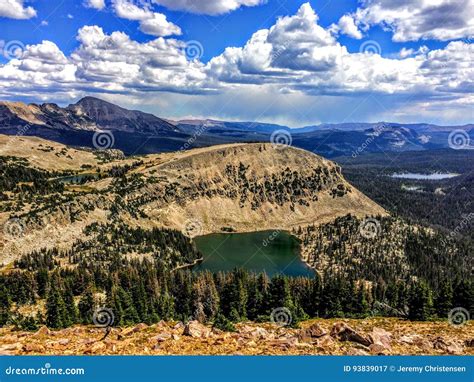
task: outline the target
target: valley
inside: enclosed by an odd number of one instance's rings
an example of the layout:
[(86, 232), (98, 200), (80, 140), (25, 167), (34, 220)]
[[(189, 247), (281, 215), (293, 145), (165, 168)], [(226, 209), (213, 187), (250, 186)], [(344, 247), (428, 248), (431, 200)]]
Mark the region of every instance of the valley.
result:
[[(416, 321), (447, 320), (454, 308), (467, 307), (458, 312), (462, 325), (453, 324), (463, 337), (454, 334), (440, 340), (460, 354), (471, 351), (465, 336), (470, 327), (464, 325), (473, 304), (472, 263), (472, 243), (463, 235), (445, 235), (437, 229), (409, 221), (372, 201), (344, 178), (344, 172), (358, 185), (361, 173), (298, 148), (276, 146), (269, 143), (228, 144), (175, 152), (125, 157), (119, 150), (96, 150), (73, 148), (34, 137), (1, 136), (0, 231), (1, 260), (0, 283), (0, 321), (6, 326), (5, 339), (15, 335), (14, 330), (35, 332), (45, 325), (54, 331), (83, 330), (96, 322), (95, 313), (101, 306), (112, 312), (110, 326), (124, 328), (145, 325), (152, 327), (163, 321), (185, 326), (190, 321), (203, 323), (216, 332), (216, 341), (226, 344), (228, 340), (246, 343), (237, 334), (228, 336), (218, 331), (234, 333), (246, 322), (250, 325), (271, 322), (284, 329), (270, 338), (287, 338), (292, 345), (284, 345), (292, 355), (319, 353), (317, 341), (296, 351), (292, 328), (304, 327), (310, 318), (321, 317), (323, 326), (337, 318), (361, 320), (371, 317), (397, 317), (400, 326), (408, 328)], [(49, 348), (26, 343), (11, 351), (42, 353), (47, 353)], [(449, 167), (465, 178), (465, 162), (460, 158)], [(337, 354), (354, 351), (342, 344), (322, 350)], [(188, 354), (204, 351), (200, 344), (193, 342)], [(124, 337), (118, 336), (112, 351), (117, 352)], [(429, 354), (436, 346), (431, 343), (419, 351)], [(181, 327), (164, 335), (181, 336)], [(105, 352), (103, 345), (96, 345), (98, 353)], [(371, 353), (368, 342), (361, 351)], [(385, 181), (403, 181), (385, 176)], [(379, 188), (365, 189), (369, 195)], [(269, 345), (264, 349), (281, 353)], [(435, 182), (453, 182), (454, 178)]]

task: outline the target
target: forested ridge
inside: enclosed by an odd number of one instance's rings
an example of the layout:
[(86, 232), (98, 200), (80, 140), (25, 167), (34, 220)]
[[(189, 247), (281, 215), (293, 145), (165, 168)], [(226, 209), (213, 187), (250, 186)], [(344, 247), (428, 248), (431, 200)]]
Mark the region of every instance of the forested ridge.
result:
[[(297, 233), (307, 244), (317, 236), (324, 245), (312, 249), (314, 258), (323, 254), (330, 263), (317, 265), (320, 270), (314, 278), (277, 276), (270, 279), (264, 274), (253, 274), (241, 269), (228, 273), (194, 273), (188, 270), (173, 270), (179, 261), (191, 261), (200, 257), (190, 240), (179, 232), (168, 230), (156, 230), (148, 232), (138, 229), (115, 228), (95, 225), (88, 229), (99, 233), (101, 246), (81, 246), (72, 251), (39, 251), (24, 256), (15, 263), (15, 270), (0, 276), (2, 324), (12, 323), (21, 328), (32, 329), (43, 323), (53, 328), (65, 327), (78, 323), (91, 324), (94, 311), (99, 307), (106, 307), (114, 313), (116, 325), (131, 325), (139, 322), (154, 323), (163, 320), (188, 320), (194, 318), (230, 330), (233, 322), (248, 320), (261, 321), (270, 320), (273, 309), (286, 308), (291, 314), (293, 325), (308, 317), (366, 317), (370, 315), (398, 316), (416, 320), (445, 319), (452, 308), (463, 307), (472, 311), (474, 307), (474, 292), (469, 270), (472, 265), (469, 250), (462, 242), (452, 239), (440, 247), (441, 237), (402, 225), (395, 231), (394, 226), (402, 223), (391, 218), (380, 218), (382, 234), (373, 239), (361, 239), (355, 233), (361, 223), (350, 215), (325, 226), (301, 228)], [(155, 255), (151, 257), (128, 258), (119, 248), (122, 244), (147, 246)], [(399, 260), (390, 242), (397, 235), (403, 240), (404, 254)], [(29, 315), (21, 314), (22, 306), (35, 304), (44, 301), (44, 307)], [(445, 248), (435, 255), (434, 248)], [(68, 266), (60, 266), (66, 258)], [(170, 253), (183, 256), (173, 258)]]
[[(256, 174), (243, 158), (245, 148), (220, 149), (212, 154), (233, 161), (219, 163), (224, 171), (208, 173), (207, 163), (195, 165), (202, 173), (184, 172), (186, 161), (143, 158), (124, 164), (119, 161), (108, 167), (83, 168), (95, 175), (82, 177), (76, 185), (66, 184), (58, 178), (77, 174), (73, 172), (48, 171), (31, 167), (26, 159), (0, 156), (0, 209), (29, 228), (36, 225), (43, 229), (47, 226), (61, 234), (62, 225), (83, 222), (78, 235), (64, 246), (44, 246), (34, 243), (33, 249), (18, 257), (0, 275), (0, 325), (11, 324), (24, 329), (34, 329), (43, 324), (53, 328), (92, 323), (94, 312), (100, 307), (110, 309), (115, 317), (114, 325), (130, 325), (140, 322), (153, 323), (162, 320), (189, 320), (193, 318), (231, 331), (235, 322), (248, 320), (269, 321), (274, 310), (284, 308), (290, 311), (293, 325), (309, 317), (366, 317), (370, 315), (396, 316), (416, 320), (446, 319), (450, 310), (459, 306), (474, 314), (472, 238), (464, 229), (454, 235), (421, 225), (430, 213), (410, 219), (409, 210), (415, 215), (425, 200), (417, 194), (400, 194), (400, 190), (393, 190), (388, 176), (359, 178), (359, 182), (371, 192), (396, 217), (374, 216), (376, 233), (367, 237), (360, 233), (365, 220), (351, 215), (341, 216), (325, 224), (319, 222), (294, 228), (293, 234), (300, 239), (303, 259), (317, 272), (314, 278), (277, 276), (270, 279), (264, 274), (253, 274), (241, 269), (225, 274), (199, 273), (180, 268), (197, 263), (202, 257), (191, 239), (177, 229), (147, 226), (143, 224), (171, 213), (161, 208), (172, 204), (177, 210), (198, 197), (207, 201), (225, 197), (236, 204), (238, 211), (253, 212), (268, 202), (276, 210), (288, 207), (291, 212), (325, 198), (336, 204), (359, 193), (344, 181), (337, 166), (329, 166), (318, 160), (314, 167), (308, 166), (301, 173), (284, 163), (270, 174)], [(458, 210), (437, 213), (432, 226), (446, 213), (452, 217), (444, 228), (455, 227), (459, 222)], [(468, 200), (465, 184), (446, 183), (443, 187), (458, 187), (460, 203)], [(262, 144), (253, 146), (252, 156), (268, 149)], [(388, 201), (392, 192), (397, 201), (397, 208), (390, 208)], [(371, 202), (364, 205), (367, 210), (377, 206)], [(458, 158), (455, 166), (463, 166), (463, 158)], [(472, 204), (466, 203), (459, 210), (466, 211)], [(344, 171), (354, 175), (355, 170), (342, 167)], [(269, 160), (278, 154), (266, 152)], [(85, 223), (98, 217), (103, 220)], [(400, 208), (400, 200), (407, 205)], [(158, 209), (161, 215), (152, 215)]]

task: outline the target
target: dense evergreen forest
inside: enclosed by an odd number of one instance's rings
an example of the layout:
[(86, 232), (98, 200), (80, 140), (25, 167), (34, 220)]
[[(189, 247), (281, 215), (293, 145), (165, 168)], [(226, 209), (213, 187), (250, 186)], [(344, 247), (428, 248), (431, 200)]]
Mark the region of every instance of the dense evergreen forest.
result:
[[(449, 234), (454, 231), (456, 235), (467, 236), (474, 240), (474, 201), (473, 197), (474, 183), (474, 152), (470, 150), (447, 150), (438, 150), (382, 154), (364, 154), (355, 158), (349, 157), (340, 157), (335, 159), (342, 167), (345, 178), (361, 191), (390, 212), (416, 223), (432, 226)], [(460, 176), (448, 179), (432, 181), (428, 180), (414, 180), (391, 178), (391, 174), (404, 172), (419, 173), (423, 174), (439, 172), (460, 174)]]
[[(99, 247), (94, 257), (86, 247), (74, 252), (41, 251), (24, 256), (16, 262), (14, 271), (0, 275), (0, 324), (10, 323), (24, 329), (34, 329), (43, 323), (53, 328), (65, 327), (78, 323), (91, 324), (96, 308), (106, 307), (114, 313), (114, 325), (130, 325), (140, 322), (153, 323), (162, 320), (188, 320), (192, 318), (211, 323), (226, 330), (232, 330), (233, 322), (247, 320), (268, 321), (274, 308), (286, 308), (291, 314), (291, 325), (297, 325), (298, 321), (311, 317), (366, 317), (372, 315), (397, 316), (415, 320), (445, 319), (453, 307), (464, 307), (472, 312), (474, 308), (474, 286), (465, 269), (467, 259), (449, 262), (447, 253), (433, 258), (433, 237), (421, 235), (415, 238), (408, 237), (406, 245), (408, 260), (405, 265), (419, 265), (409, 272), (394, 273), (399, 264), (387, 262), (385, 271), (377, 270), (380, 265), (365, 258), (356, 272), (348, 272), (346, 267), (328, 267), (313, 278), (277, 276), (270, 279), (264, 274), (253, 274), (241, 269), (226, 274), (196, 273), (186, 269), (174, 270), (175, 263), (159, 256), (128, 259), (116, 246), (104, 254)], [(113, 230), (103, 248), (115, 240), (141, 243), (157, 250), (195, 254), (188, 261), (199, 256), (189, 239), (177, 231), (163, 230), (144, 231), (120, 229)], [(343, 265), (346, 261), (342, 249), (350, 240), (338, 240), (344, 236), (349, 237), (347, 229), (355, 220), (350, 217), (338, 219), (331, 229), (326, 225), (320, 230), (333, 239), (334, 244), (329, 253), (332, 257), (340, 260)], [(38, 308), (38, 314), (21, 314), (22, 306), (34, 304), (45, 300), (45, 309)], [(459, 251), (463, 243), (450, 242), (450, 248)], [(384, 229), (394, 222), (381, 220)], [(371, 249), (378, 249), (384, 240), (379, 240)], [(71, 266), (60, 266), (67, 259)], [(95, 225), (90, 230), (106, 229)], [(308, 228), (307, 233), (315, 233), (314, 229)]]
[[(245, 320), (270, 320), (274, 309), (285, 308), (291, 313), (291, 325), (309, 317), (366, 317), (372, 315), (396, 316), (414, 320), (446, 319), (451, 308), (462, 307), (474, 314), (473, 249), (474, 208), (472, 202), (473, 178), (469, 153), (447, 153), (446, 168), (463, 176), (439, 183), (419, 182), (424, 192), (408, 192), (401, 187), (406, 181), (388, 177), (394, 172), (406, 171), (425, 172), (419, 167), (433, 162), (432, 154), (420, 155), (415, 163), (398, 160), (390, 167), (377, 156), (367, 155), (348, 165), (341, 162), (344, 173), (353, 184), (396, 216), (392, 218), (376, 217), (377, 231), (373, 238), (360, 235), (361, 221), (351, 216), (341, 217), (330, 223), (296, 229), (294, 233), (301, 241), (305, 260), (318, 271), (313, 278), (277, 276), (270, 279), (264, 274), (253, 274), (241, 269), (225, 274), (198, 273), (181, 267), (194, 263), (202, 257), (189, 237), (176, 230), (155, 228), (151, 230), (127, 225), (119, 215), (121, 210), (138, 219), (143, 212), (137, 208), (153, 199), (178, 200), (185, 194), (203, 195), (210, 190), (180, 189), (176, 183), (168, 184), (156, 194), (142, 193), (145, 182), (138, 173), (127, 176), (131, 169), (143, 165), (142, 161), (123, 166), (114, 166), (97, 177), (112, 177), (108, 190), (86, 192), (98, 198), (80, 200), (82, 210), (92, 210), (99, 205), (108, 210), (107, 223), (93, 223), (86, 226), (81, 237), (67, 250), (40, 248), (19, 258), (8, 272), (0, 273), (0, 325), (12, 324), (20, 328), (33, 330), (43, 323), (54, 329), (79, 323), (90, 324), (97, 308), (105, 307), (115, 315), (114, 325), (130, 325), (140, 322), (152, 323), (162, 320), (187, 320), (194, 318), (232, 331), (233, 323)], [(32, 203), (32, 208), (21, 217), (29, 224), (43, 219), (61, 207), (71, 221), (78, 220), (81, 210), (66, 202), (82, 198), (83, 192), (69, 193), (64, 191), (65, 185), (56, 178), (70, 174), (43, 171), (30, 167), (26, 160), (0, 156), (0, 199), (3, 211), (17, 211), (25, 203)], [(311, 177), (303, 178), (296, 172), (286, 171), (263, 184), (254, 183), (244, 167), (229, 166), (226, 173), (241, 190), (241, 204), (252, 202), (252, 208), (265, 201), (298, 203), (305, 192), (317, 192), (322, 185), (328, 185), (333, 197), (343, 196), (348, 190), (334, 183), (339, 167), (332, 173), (316, 170)], [(424, 228), (411, 222), (434, 226), (435, 230)], [(215, 189), (210, 196), (228, 191)], [(114, 191), (114, 199), (108, 197), (110, 189)], [(406, 159), (414, 154), (405, 153)]]

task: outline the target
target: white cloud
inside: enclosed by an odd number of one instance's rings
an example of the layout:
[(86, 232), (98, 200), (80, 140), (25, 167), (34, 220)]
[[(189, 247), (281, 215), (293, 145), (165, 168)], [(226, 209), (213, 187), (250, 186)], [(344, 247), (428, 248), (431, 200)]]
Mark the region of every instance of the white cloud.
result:
[(29, 6), (25, 6), (23, 0), (2, 0), (0, 3), (0, 17), (3, 17), (15, 19), (28, 19), (32, 18), (36, 16), (36, 11), (33, 7)]
[(384, 28), (393, 32), (393, 40), (398, 42), (415, 41), (422, 39), (432, 39), (444, 41), (474, 36), (474, 0), (402, 0), (398, 1), (388, 0), (366, 0), (363, 4), (352, 16), (355, 20), (356, 25), (365, 29), (375, 25), (380, 25)]
[(232, 87), (253, 84), (271, 86), (275, 92), (297, 92), (309, 95), (320, 95), (343, 96), (372, 93), (377, 94), (411, 94), (415, 99), (419, 96), (427, 99), (448, 96), (460, 98), (466, 98), (474, 76), (474, 68), (469, 63), (472, 58), (474, 45), (461, 42), (450, 42), (446, 48), (428, 52), (427, 47), (421, 47), (417, 50), (405, 50), (400, 53), (401, 58), (386, 58), (377, 53), (349, 53), (346, 47), (337, 42), (329, 31), (317, 25), (317, 17), (309, 4), (304, 4), (296, 15), (280, 18), (272, 28), (257, 31), (242, 48), (228, 48), (219, 56), (213, 58), (206, 67), (209, 77), (215, 77), (222, 87), (224, 83)]
[(358, 29), (352, 16), (348, 15), (343, 15), (340, 19), (338, 23), (339, 30), (344, 34), (356, 39), (360, 39), (363, 37), (362, 32)]
[[(106, 33), (98, 26), (85, 26), (78, 31), (77, 39), (80, 46), (68, 57), (52, 42), (44, 41), (40, 44), (27, 46), (22, 57), (0, 65), (0, 96), (4, 98), (27, 93), (37, 97), (51, 96), (66, 99), (101, 89), (104, 94), (120, 94), (134, 100), (158, 104), (173, 110), (187, 107), (186, 112), (223, 118), (280, 120), (300, 125), (311, 121), (297, 122), (297, 115), (307, 115), (308, 119), (330, 121), (341, 117), (341, 112), (371, 95), (371, 101), (358, 108), (354, 119), (393, 119), (391, 112), (401, 121), (413, 118), (418, 121), (421, 108), (427, 116), (429, 110), (439, 118), (446, 114), (450, 119), (456, 110), (460, 119), (470, 115), (467, 111), (473, 104), (473, 86), (474, 70), (472, 63), (474, 44), (458, 41), (450, 42), (443, 48), (430, 51), (424, 46), (417, 49), (404, 49), (397, 56), (384, 57), (376, 53), (351, 53), (337, 41), (332, 33), (318, 24), (318, 17), (309, 4), (304, 4), (295, 15), (280, 17), (271, 28), (256, 31), (242, 47), (229, 47), (206, 64), (186, 57), (184, 41), (160, 37), (147, 42), (137, 42), (123, 32)], [(133, 8), (126, 8), (128, 17), (143, 17)], [(161, 92), (168, 92), (164, 98)]]
[(103, 10), (105, 7), (105, 0), (84, 0), (84, 4), (87, 8), (91, 8), (99, 10)]
[(251, 7), (267, 3), (267, 0), (194, 0), (152, 0), (153, 3), (164, 6), (172, 10), (178, 10), (200, 14), (217, 15), (227, 13), (235, 10), (243, 6)]
[(128, 0), (114, 0), (112, 2), (114, 10), (118, 17), (130, 20), (139, 21), (140, 26), (140, 30), (144, 33), (155, 36), (162, 36), (179, 35), (182, 33), (180, 27), (168, 21), (164, 14), (153, 12), (147, 7), (143, 8)]

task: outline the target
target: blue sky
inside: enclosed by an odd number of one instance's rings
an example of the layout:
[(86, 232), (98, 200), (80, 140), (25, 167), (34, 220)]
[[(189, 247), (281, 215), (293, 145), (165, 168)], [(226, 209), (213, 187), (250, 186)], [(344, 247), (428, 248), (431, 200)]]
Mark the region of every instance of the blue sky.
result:
[(0, 7), (0, 99), (35, 102), (50, 101), (68, 105), (84, 95), (93, 94), (128, 107), (133, 107), (171, 118), (206, 117), (235, 120), (259, 120), (301, 126), (311, 123), (389, 120), (403, 122), (431, 122), (443, 124), (459, 124), (472, 122), (472, 106), (473, 0), (433, 0), (430, 7), (422, 0), (389, 1), (385, 0), (350, 1), (240, 0), (86, 0), (45, 1), (2, 0)]

